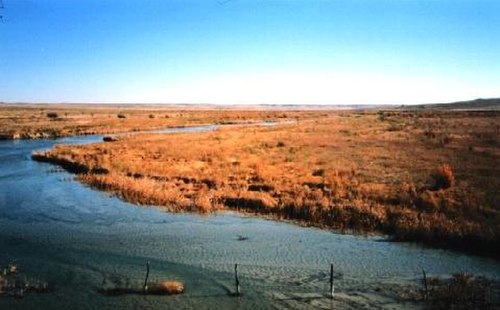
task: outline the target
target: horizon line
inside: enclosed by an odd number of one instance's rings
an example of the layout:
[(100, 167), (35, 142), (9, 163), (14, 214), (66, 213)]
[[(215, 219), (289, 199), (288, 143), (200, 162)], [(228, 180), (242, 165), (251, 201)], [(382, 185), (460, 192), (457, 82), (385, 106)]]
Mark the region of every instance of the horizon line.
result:
[(236, 103), (226, 103), (204, 102), (197, 103), (181, 102), (174, 103), (162, 102), (100, 102), (96, 101), (92, 102), (36, 102), (18, 101), (14, 102), (0, 101), (0, 104), (25, 105), (104, 105), (169, 105), (173, 106), (177, 105), (184, 106), (227, 106), (231, 107), (236, 106), (242, 107), (249, 106), (308, 106), (312, 107), (316, 106), (323, 107), (352, 107), (367, 106), (371, 107), (390, 106), (409, 106), (432, 105), (436, 105), (460, 103), (494, 100), (500, 100), (500, 97), (481, 98), (477, 98), (457, 101), (437, 102), (411, 103), (379, 103), (341, 104), (309, 103), (242, 103), (244, 104)]

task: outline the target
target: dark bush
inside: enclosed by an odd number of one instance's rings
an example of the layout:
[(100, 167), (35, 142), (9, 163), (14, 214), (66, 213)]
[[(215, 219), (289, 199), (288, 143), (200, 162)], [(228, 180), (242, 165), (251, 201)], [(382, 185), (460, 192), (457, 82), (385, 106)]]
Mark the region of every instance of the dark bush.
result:
[(432, 190), (446, 189), (452, 187), (455, 183), (455, 179), (452, 167), (448, 164), (442, 164), (431, 176), (433, 183), (431, 187)]
[(104, 136), (103, 139), (104, 142), (114, 142), (119, 140), (115, 137), (111, 136)]
[(274, 190), (274, 186), (266, 184), (252, 184), (248, 186), (248, 190), (251, 191), (261, 191), (268, 192)]
[(324, 176), (325, 172), (325, 170), (323, 169), (316, 169), (318, 170), (314, 170), (312, 174), (314, 176)]

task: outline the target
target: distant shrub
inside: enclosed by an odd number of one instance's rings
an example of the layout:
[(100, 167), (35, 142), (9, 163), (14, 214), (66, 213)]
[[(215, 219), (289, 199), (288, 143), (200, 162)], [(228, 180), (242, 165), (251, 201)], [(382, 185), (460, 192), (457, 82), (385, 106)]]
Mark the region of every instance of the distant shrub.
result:
[(437, 190), (442, 189), (446, 189), (451, 187), (455, 184), (455, 180), (454, 173), (452, 167), (448, 164), (443, 164), (438, 167), (438, 169), (431, 175), (432, 181), (433, 179), (432, 189)]
[(386, 120), (386, 116), (383, 111), (378, 111), (377, 114), (377, 116), (380, 121), (384, 121)]
[(148, 116), (151, 120), (152, 119), (156, 117), (152, 114), (148, 114), (150, 115)]
[(317, 169), (313, 171), (312, 175), (315, 176), (324, 176), (325, 174), (325, 170), (323, 169)]
[(117, 115), (117, 117), (123, 119), (127, 117), (123, 114), (121, 113)]
[(119, 140), (115, 137), (111, 136), (104, 136), (103, 139), (104, 142), (112, 142), (117, 141)]
[(285, 145), (286, 144), (282, 141), (278, 141), (277, 146), (278, 147), (284, 147)]
[(54, 112), (49, 112), (45, 115), (49, 118), (52, 119), (58, 118), (58, 114)]

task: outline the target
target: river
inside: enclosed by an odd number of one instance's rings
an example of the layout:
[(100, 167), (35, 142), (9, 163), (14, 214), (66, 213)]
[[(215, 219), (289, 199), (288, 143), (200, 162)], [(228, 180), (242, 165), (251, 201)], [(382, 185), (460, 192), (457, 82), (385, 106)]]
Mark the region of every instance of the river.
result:
[[(53, 165), (32, 161), (30, 156), (33, 151), (50, 148), (57, 143), (88, 143), (102, 141), (101, 135), (47, 140), (0, 141), (0, 266), (14, 260), (25, 278), (49, 281), (52, 291), (45, 294), (30, 294), (21, 299), (0, 294), (0, 309), (131, 309), (144, 308), (173, 309), (194, 308), (198, 309), (335, 308), (339, 309), (407, 307), (419, 308), (417, 304), (402, 301), (396, 295), (408, 285), (419, 285), (422, 267), (431, 276), (463, 272), (500, 279), (500, 264), (496, 260), (444, 250), (432, 249), (411, 244), (386, 242), (383, 236), (364, 236), (344, 234), (228, 212), (209, 215), (167, 213), (156, 207), (135, 206), (103, 192), (91, 189), (74, 180), (74, 176)], [(111, 297), (100, 294), (98, 289), (118, 287), (143, 287), (146, 261), (151, 261), (150, 282), (171, 278), (182, 281), (186, 288), (185, 294), (174, 296), (127, 295)], [(335, 266), (335, 299), (328, 299), (330, 262)], [(242, 294), (239, 298), (234, 296), (234, 263), (238, 266)], [(204, 130), (180, 128), (184, 131)]]

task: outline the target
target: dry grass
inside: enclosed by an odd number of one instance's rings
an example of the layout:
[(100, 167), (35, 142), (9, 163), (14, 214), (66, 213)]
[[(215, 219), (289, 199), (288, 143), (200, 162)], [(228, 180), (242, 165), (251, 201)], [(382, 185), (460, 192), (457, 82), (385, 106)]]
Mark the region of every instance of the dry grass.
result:
[(148, 293), (150, 294), (163, 295), (169, 295), (180, 294), (184, 292), (184, 286), (181, 282), (177, 281), (165, 281), (154, 285), (150, 288), (148, 289)]
[(68, 105), (47, 105), (41, 104), (33, 105), (16, 105), (0, 104), (0, 139), (24, 139), (51, 138), (67, 136), (95, 134), (105, 134), (164, 128), (169, 127), (202, 124), (231, 124), (248, 123), (265, 120), (302, 119), (321, 116), (322, 112), (314, 111), (285, 111), (262, 109), (251, 109), (247, 110), (237, 109), (223, 110), (217, 107), (203, 106), (198, 107), (159, 105)]
[(445, 189), (452, 187), (455, 183), (455, 179), (452, 167), (448, 164), (443, 164), (439, 166), (439, 167), (431, 176), (433, 180), (434, 183), (432, 187), (434, 190)]
[(312, 120), (302, 116), (301, 121), (273, 127), (251, 127), (202, 133), (158, 134), (138, 134), (114, 142), (80, 146), (57, 146), (48, 153), (34, 154), (35, 158), (60, 163), (79, 172), (80, 180), (97, 188), (113, 192), (130, 202), (164, 206), (167, 210), (211, 212), (215, 210), (230, 209), (259, 213), (319, 226), (360, 231), (379, 231), (393, 235), (396, 240), (418, 241), (441, 247), (451, 247), (465, 251), (476, 251), (499, 257), (499, 203), (500, 173), (498, 140), (500, 114), (496, 112), (382, 111), (378, 113), (318, 112)]
[(102, 288), (97, 291), (103, 295), (110, 296), (117, 296), (130, 294), (134, 294), (165, 295), (175, 295), (184, 293), (185, 289), (183, 283), (174, 280), (170, 280), (152, 284), (149, 288), (128, 287), (124, 287)]

